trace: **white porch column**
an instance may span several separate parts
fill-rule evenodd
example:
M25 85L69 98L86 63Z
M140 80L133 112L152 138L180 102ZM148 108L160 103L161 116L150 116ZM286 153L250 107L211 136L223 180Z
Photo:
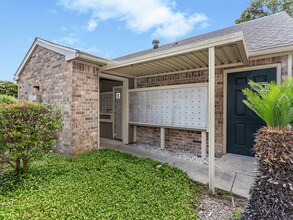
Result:
M209 132L208 136L209 156L209 189L213 194L215 191L214 181L215 177L215 48L210 46L209 51L209 95L208 99L209 103L208 122L208 128Z
M161 127L160 130L161 145L161 149L165 149L165 128Z
M206 131L201 131L201 157L204 159L206 159Z
M135 124L133 127L133 142L136 143L137 141L137 127ZM135 78L134 81L134 87L136 90L137 86L137 78Z
M125 144L129 144L129 108L128 99L129 101L128 94L128 89L129 83L128 79L124 80L123 79L122 96L122 135L123 143Z
M292 54L289 54L288 57L288 76L291 77L292 77L292 64L293 60L292 62L293 57L292 59Z

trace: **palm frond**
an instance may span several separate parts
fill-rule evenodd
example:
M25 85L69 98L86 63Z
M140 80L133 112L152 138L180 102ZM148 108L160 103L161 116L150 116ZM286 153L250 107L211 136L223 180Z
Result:
M277 127L284 127L290 124L293 125L293 81L290 77L281 84L282 85L278 85L274 82L268 83L258 83L251 81L248 83L251 88L244 89L243 93L247 99L242 102L248 107L257 114L260 118L264 120L268 126Z

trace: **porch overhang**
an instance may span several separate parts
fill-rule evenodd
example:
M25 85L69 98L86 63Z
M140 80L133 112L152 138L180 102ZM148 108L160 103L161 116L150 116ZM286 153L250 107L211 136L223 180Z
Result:
M248 63L248 55L242 32L237 32L232 34L223 36L216 38L194 43L157 52L133 58L123 61L118 61L108 64L101 70L106 73L118 74L133 78L149 76L159 74L201 70L209 68L209 48L214 47L215 49L215 66L216 68L239 65L243 65Z

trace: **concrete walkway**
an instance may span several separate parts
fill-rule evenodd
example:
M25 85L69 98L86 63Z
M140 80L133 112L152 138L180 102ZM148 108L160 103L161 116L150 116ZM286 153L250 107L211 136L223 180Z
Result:
M253 183L255 174L255 169L254 158L250 157L243 156L230 154L226 154L221 158L216 160L215 166L216 164L215 186L220 189L245 197L249 197L249 190ZM101 138L101 148L113 149L118 151L127 153L141 157L149 158L178 167L187 173L191 179L206 184L208 183L208 165L203 165L199 164L173 156L173 157L157 151L151 150L140 149L132 146L133 145L126 145L121 142L116 140L110 139Z

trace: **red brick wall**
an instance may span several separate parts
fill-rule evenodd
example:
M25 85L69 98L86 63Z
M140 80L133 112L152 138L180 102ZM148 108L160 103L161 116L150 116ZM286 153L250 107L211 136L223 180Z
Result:
M41 100L43 103L56 104L62 109L64 116L64 130L61 135L60 140L57 145L57 150L62 153L69 154L71 153L71 116L72 90L71 83L72 77L71 64L65 61L65 57L62 55L50 50L38 46L26 64L22 72L20 73L18 82L19 88L19 100L28 100L28 96L32 93L33 86L39 86L40 90Z
M200 145L201 137L201 132L196 132L189 130L170 129L166 129L165 132L165 147L170 149L171 150L176 150L178 149L193 153L199 156L200 156L201 152L201 143ZM143 144L149 144L153 146L160 147L160 128L156 127L149 127L137 126L137 142Z
M66 62L64 56L42 47L38 46L20 74L18 82L19 88L19 96L20 100L27 100L32 91L33 86L40 86L41 101L44 103L57 104L62 110L64 114L64 130L61 135L61 138L56 148L56 150L62 153L73 155L98 148L99 143L98 138L99 127L98 122L99 90L99 84L98 69L95 67L75 62Z
M158 86L177 85L182 84L201 83L208 82L208 77L206 69L205 71L197 71L186 73L181 73L169 75L156 76L137 79L137 88L157 87Z
M92 66L91 66L76 62L73 62L72 85L73 90L72 93L72 154L78 154L82 152L93 150L98 148L99 144L99 139L98 141L99 133L98 113L99 105L99 82L98 69Z

